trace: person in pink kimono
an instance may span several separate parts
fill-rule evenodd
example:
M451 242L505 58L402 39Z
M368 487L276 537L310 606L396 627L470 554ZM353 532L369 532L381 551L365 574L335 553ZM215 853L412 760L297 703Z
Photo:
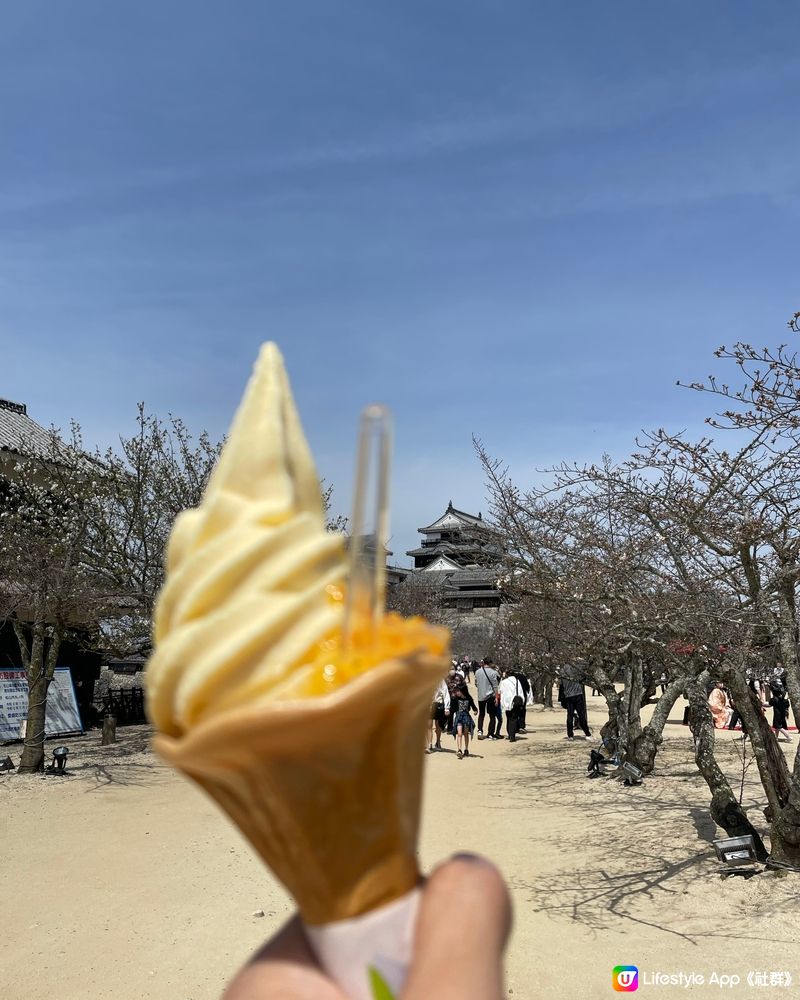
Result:
M715 729L723 729L727 728L731 714L731 707L722 682L717 682L709 694L708 701L709 706L713 719Z

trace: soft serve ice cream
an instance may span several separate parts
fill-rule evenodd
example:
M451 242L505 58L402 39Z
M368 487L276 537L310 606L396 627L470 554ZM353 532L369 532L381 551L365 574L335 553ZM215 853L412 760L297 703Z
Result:
M343 537L326 530L319 482L277 347L264 345L220 458L199 506L178 516L168 548L166 581L157 604L154 628L155 649L146 673L148 712L159 733L154 746L165 759L198 782L228 814L295 897L307 926L337 926L381 908L410 921L412 895L419 876L416 856L425 727L433 688L447 670L447 632L420 619L387 614L375 621L356 618L343 636L348 569ZM337 935L330 962L344 962L339 980L348 988L353 957ZM324 927L313 941L327 963ZM389 943L397 938L391 923L385 924ZM401 969L394 957L387 967Z
M155 651L147 670L148 707L152 721L161 732L176 736L237 706L251 707L261 702L326 694L388 656L425 648L443 652L446 636L418 619L385 618L378 641L356 626L353 647L345 652L341 637L346 566L343 536L326 530L319 480L303 433L279 351L273 343L264 345L219 461L208 483L201 506L183 512L176 521L168 548L166 581L157 603L154 625Z

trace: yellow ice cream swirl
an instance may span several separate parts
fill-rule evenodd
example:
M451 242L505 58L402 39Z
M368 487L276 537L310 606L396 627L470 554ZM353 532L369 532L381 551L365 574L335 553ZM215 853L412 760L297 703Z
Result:
M154 724L163 732L177 735L217 712L276 695L326 638L341 629L345 561L342 535L326 532L319 483L277 347L264 345L222 454L198 508L184 511L176 520L168 547L165 584L157 602L154 624L155 651L147 668L148 711Z
M154 621L155 650L146 673L148 712L157 729L174 737L225 711L266 701L315 697L326 693L385 660L423 649L440 656L447 648L447 631L427 625L423 619L384 615L378 629L358 621L345 645L342 634L346 564L342 535L326 531L319 481L294 403L280 354L274 344L264 345L222 453L207 486L200 506L183 512L176 520L168 547L165 584L157 602Z

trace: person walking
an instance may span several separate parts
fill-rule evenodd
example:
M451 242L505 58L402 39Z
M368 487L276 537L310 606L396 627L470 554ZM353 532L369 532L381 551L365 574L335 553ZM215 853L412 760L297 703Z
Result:
M474 729L474 723L469 712L477 713L478 709L467 687L465 680L459 685L451 702L454 729L456 737L457 755L459 759L470 756L469 749L470 737Z
M771 696L768 703L773 709L773 722L772 726L776 733L778 740L791 743L792 739L788 732L788 714L790 707L790 703L786 695L785 690L781 684L773 684L770 689L771 691Z
M519 724L519 715L520 707L524 707L523 689L518 678L511 671L505 670L500 685L500 692L501 706L506 715L506 728L509 742L516 741Z
M559 691L559 701L565 708L567 712L566 728L567 732L566 739L574 740L574 725L576 720L587 738L591 737L591 732L588 726L584 688L580 668L574 665L566 665L561 672L561 683Z
M443 678L435 691L431 707L429 726L427 752L431 753L435 750L441 750L441 738L442 732L447 726L450 714L451 702L450 692ZM435 746L434 743L434 731L435 733Z
M448 721L447 730L451 735L455 736L454 712L452 704L456 692L465 682L463 678L458 672L454 664L445 679L445 683L449 692L451 703L451 713Z
M484 720L488 714L488 727L487 736L490 740L495 738L497 726L497 715L496 696L500 682L500 677L490 657L478 663L474 662L473 667L478 699L478 740L484 739Z
M513 676L517 678L522 688L522 692L523 701L518 713L518 718L517 733L526 733L526 713L528 704L532 704L531 689L531 682L523 671L519 670L514 672Z

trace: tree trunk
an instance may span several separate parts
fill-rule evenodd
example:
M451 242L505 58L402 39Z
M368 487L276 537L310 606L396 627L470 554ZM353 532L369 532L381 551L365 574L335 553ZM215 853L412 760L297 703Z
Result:
M765 814L770 823L771 858L800 868L800 756L795 757L793 772L790 772L782 751L773 732L759 706L758 699L748 688L742 671L731 665L726 675L753 747L760 776L769 804Z
M641 708L650 703L656 698L657 683L656 672L651 663L648 663L646 669L643 670L643 679L641 701Z
M53 626L49 644L45 655L46 639L44 623L38 622L32 626L31 641L27 657L26 668L28 683L28 706L26 732L18 773L35 773L44 770L44 753L46 710L48 690L53 677L61 643L61 629Z
M773 822L789 799L791 788L791 776L784 756L773 732L761 708L758 698L749 688L745 677L743 664L728 663L722 673L732 692L734 703L742 718L748 736L752 744L761 782L769 803L769 821Z
M21 760L18 769L18 773L32 773L41 772L44 768L44 747L45 725L47 694L49 683L42 669L35 680L29 682L26 732Z
M638 765L647 775L653 772L656 754L663 741L663 732L670 713L685 684L685 678L681 677L673 680L667 685L664 692L658 700L650 721L644 728L628 749L627 759Z
M771 856L775 860L800 869L800 754L796 754L792 774L792 785L788 801L772 825L770 834L771 844Z
M553 679L552 675L542 672L534 675L531 681L532 689L532 695L534 702L548 708L553 708Z
M633 760L632 750L642 733L641 719L640 715L642 688L642 677L641 660L637 655L631 655L625 664L623 692L617 696L613 708L616 719L616 727L618 734L620 752L626 760ZM611 711L612 705L606 696Z
M766 848L760 836L748 819L745 811L736 798L727 779L717 763L714 752L715 737L712 717L708 706L705 686L708 676L706 672L699 680L692 680L685 688L691 704L690 723L695 742L695 761L712 794L710 810L714 822L730 836L749 835L753 838L758 859L763 862L769 857Z
M778 628L782 662L786 671L786 683L795 725L800 731L800 681L800 666L798 662L798 648L796 636L796 612L794 598L794 582L788 590L784 589L779 593L779 598L781 610L780 621Z
M610 745L611 741L619 741L621 737L620 725L622 696L616 689L609 673L600 664L594 663L590 675L592 683L598 688L605 699L608 713L608 720L601 728L601 739L606 746Z

